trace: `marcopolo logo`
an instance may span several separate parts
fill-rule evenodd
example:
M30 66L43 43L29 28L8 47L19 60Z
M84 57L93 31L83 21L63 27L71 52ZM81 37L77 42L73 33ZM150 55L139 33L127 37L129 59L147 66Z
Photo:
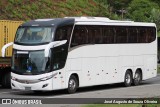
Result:
M2 99L2 104L12 104L11 99Z

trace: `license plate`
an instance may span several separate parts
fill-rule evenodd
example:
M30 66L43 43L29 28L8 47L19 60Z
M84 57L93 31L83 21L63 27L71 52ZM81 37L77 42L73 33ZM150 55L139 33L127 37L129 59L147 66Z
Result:
M30 89L31 91L31 87L25 87L25 90L29 91Z

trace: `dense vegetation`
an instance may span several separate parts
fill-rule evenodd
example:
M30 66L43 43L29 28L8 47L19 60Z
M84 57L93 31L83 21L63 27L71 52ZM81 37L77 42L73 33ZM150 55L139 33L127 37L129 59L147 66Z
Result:
M0 20L8 19L11 20L27 20L39 18L53 18L57 17L74 16L103 16L108 17L111 19L126 20L130 20L148 22L152 22L156 23L158 27L158 31L160 31L160 1L158 0L107 0L0 0L0 11L1 15L0 16Z
M0 17L1 21L2 19L21 20L27 20L39 18L53 18L57 17L74 16L108 16L108 11L107 7L102 4L98 4L98 3L92 0L7 0L0 0L0 13L1 13ZM99 11L101 10L99 9L103 10L104 11ZM100 6L100 9L99 8Z
M160 36L160 1L158 0L117 0L113 2L113 0L95 0L100 3L100 2L105 4L106 7L108 7L108 11L109 9L111 14L115 14L116 12L117 18L117 19L128 20L138 21L145 22L152 22L156 23L156 24L158 28L159 34Z

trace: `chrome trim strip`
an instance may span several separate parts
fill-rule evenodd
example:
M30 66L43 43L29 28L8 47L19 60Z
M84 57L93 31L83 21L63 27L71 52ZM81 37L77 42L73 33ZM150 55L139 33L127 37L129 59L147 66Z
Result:
M18 79L13 80L16 81L20 83L28 84L32 84L40 82L42 80L26 80Z

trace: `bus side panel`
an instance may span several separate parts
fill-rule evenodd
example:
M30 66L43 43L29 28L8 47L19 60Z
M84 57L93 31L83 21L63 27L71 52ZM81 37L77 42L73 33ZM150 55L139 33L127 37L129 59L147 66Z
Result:
M133 67L134 69L133 62L133 56L127 55L122 55L118 57L118 64L117 64L119 67L119 71L118 69L119 75L119 80L118 78L116 82L124 82L124 77L127 70L130 69L132 72L133 74L134 70Z
M106 59L107 64L106 67L106 72L108 76L108 79L106 81L107 85L109 83L110 84L111 83L115 83L120 80L119 74L120 76L121 73L119 71L118 64L117 66L118 62L118 58L116 55L115 57L111 56L107 56Z
M100 57L96 58L97 74L97 80L94 82L97 84L105 84L109 82L108 74L107 73L106 68L110 65L108 64L107 63L106 57L102 56L104 57Z
M90 86L98 84L97 83L97 81L101 81L99 80L97 80L97 76L99 76L97 72L98 69L97 68L98 65L96 64L97 60L96 59L98 58L83 58L82 71L82 73L80 73L84 76L80 79L82 80L80 84L82 85L80 86Z
M153 55L145 55L144 58L144 64L145 68L144 66L143 80L151 78L156 76L157 75L156 64L155 65L157 56Z
M145 73L144 70L144 66L143 55L135 55L133 59L134 64L133 62L134 67L133 72L133 76L134 78L135 73L138 68L142 70L142 77Z
M65 67L64 69L56 70L58 71L53 71L53 75L55 75L53 78L53 82L52 83L53 85L52 86L53 90L62 89L66 88L65 84L66 86L65 80L66 72L65 71Z
M72 74L77 74L79 79L79 83L80 83L79 85L80 87L82 82L80 81L84 80L80 78L84 78L82 74L81 76L82 62L82 58L77 57L76 52L72 51L73 52L69 52L68 54L67 63L66 61L65 71L63 71L65 74L65 84L64 88L67 88L68 87L68 83L69 79ZM70 57L72 54L73 57L72 58Z

